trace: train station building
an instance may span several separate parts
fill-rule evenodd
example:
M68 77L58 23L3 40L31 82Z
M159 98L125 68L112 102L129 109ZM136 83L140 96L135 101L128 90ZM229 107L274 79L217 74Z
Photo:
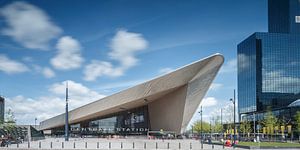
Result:
M223 55L218 54L213 55L182 67L174 71L145 82L117 93L106 97L70 111L69 112L69 117L70 131L71 135L105 135L109 134L130 135L145 135L149 131L159 131L161 130L173 132L177 134L183 133L186 129L192 117L196 111L199 105L217 74L224 61ZM61 114L40 123L40 129L44 131L45 134L60 135L64 135L65 114Z

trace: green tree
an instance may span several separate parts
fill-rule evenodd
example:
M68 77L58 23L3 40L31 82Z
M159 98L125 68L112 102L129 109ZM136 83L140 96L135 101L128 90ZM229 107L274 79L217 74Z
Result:
M295 114L296 125L296 129L298 132L299 140L300 142L300 111L297 111L296 116Z
M199 134L201 131L201 121L199 120L195 122L194 123L193 125L194 129L193 127L194 131L197 131ZM202 123L203 127L202 130L203 128L203 133L209 133L210 131L210 127L209 123L203 121Z
M14 117L14 112L10 109L8 109L7 113L6 111L6 115L5 118L6 116L5 120L7 121L5 121L8 126L15 126L16 122L15 115Z
M223 131L222 124L221 123L220 116L217 116L216 119L212 120L214 121L214 125L212 127L214 132L218 133L222 133Z
M271 136L273 135L275 126L278 125L278 120L273 114L270 107L268 107L267 110L266 115L265 113L264 120L262 122L263 126L267 128L268 130L269 136L273 137Z
M251 123L247 120L245 120L241 122L240 126L240 130L243 134L244 137L245 135L246 134L250 135L248 134L252 132Z

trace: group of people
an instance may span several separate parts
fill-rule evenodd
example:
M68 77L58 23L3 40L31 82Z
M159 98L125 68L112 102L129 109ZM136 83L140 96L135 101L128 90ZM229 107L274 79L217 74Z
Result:
M224 144L224 146L230 147L236 144L238 144L238 141L235 141L235 142L229 139L228 139L224 141L223 142L223 138L222 141Z
M22 141L21 137L19 137L15 139L9 135L7 136L2 135L0 139L0 143L1 141L0 146L1 147L9 147L7 146L13 143L22 143L23 139Z

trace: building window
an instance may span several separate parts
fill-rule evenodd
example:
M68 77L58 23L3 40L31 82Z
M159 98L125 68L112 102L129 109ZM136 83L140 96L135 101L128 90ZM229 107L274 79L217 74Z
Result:
M295 21L296 23L300 23L300 16L295 16Z

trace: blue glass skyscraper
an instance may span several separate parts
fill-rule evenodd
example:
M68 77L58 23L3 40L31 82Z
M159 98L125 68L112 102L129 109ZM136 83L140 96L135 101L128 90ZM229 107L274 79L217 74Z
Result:
M268 107L270 107L275 115L289 121L293 120L293 117L296 111L299 110L300 96L300 0L268 0L268 32L256 32L243 41L238 46L238 111L242 120L245 119L252 120L253 114L257 114L257 119L261 120Z

